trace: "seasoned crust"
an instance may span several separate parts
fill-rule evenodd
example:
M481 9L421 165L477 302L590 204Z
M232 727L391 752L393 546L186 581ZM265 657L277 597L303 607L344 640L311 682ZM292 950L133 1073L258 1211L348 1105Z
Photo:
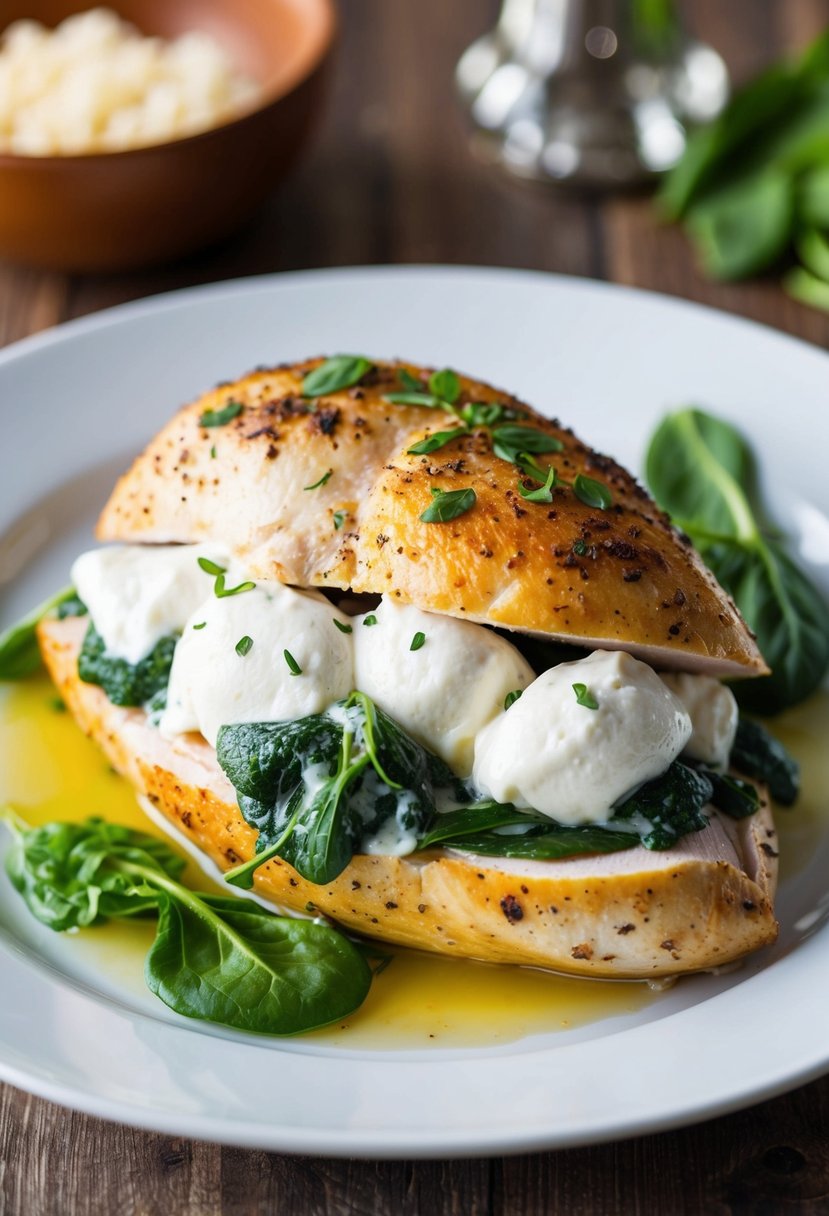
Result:
M388 404L384 397L399 387L400 364L380 364L356 387L311 402L301 397L302 378L320 359L260 371L211 391L177 414L120 480L98 522L99 538L131 542L222 542L261 579L390 595L423 609L603 648L623 647L659 667L704 670L718 676L752 676L768 670L738 611L693 550L639 485L616 462L591 450L569 431L506 394L463 376L461 402L498 402L522 414L519 419L559 439L565 448L549 458L565 482L581 473L608 485L614 502L606 512L585 505L566 487L555 488L552 505L529 503L520 496L517 466L495 456L486 429L473 430L428 456L407 454L415 441L455 425L444 411ZM447 524L421 522L433 488L449 490L471 487L478 497L473 509ZM231 400L245 408L225 426L206 428L198 423L205 410L220 410ZM406 364L409 373L426 378L429 371ZM326 483L307 490L329 472Z
M776 875L773 823L767 802L753 819L736 823L715 817L707 830L687 838L668 853L649 853L641 847L624 853L545 863L470 856L437 850L404 858L358 856L334 882L321 887L309 883L278 858L256 871L256 892L282 907L303 912L309 903L347 928L386 941L463 957L540 966L574 974L611 978L654 978L723 965L775 940L777 929L772 906ZM52 678L83 730L100 744L111 763L174 825L223 870L253 856L255 835L241 817L232 787L218 767L213 749L196 735L167 742L149 725L143 711L115 708L99 688L78 681L77 656L85 627L83 619L45 620L38 629L41 648Z

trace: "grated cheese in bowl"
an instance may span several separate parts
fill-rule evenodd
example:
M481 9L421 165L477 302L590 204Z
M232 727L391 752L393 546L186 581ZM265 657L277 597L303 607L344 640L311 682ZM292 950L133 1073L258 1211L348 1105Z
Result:
M216 40L203 32L190 32L170 41L146 36L107 8L98 8L70 17L52 30L33 20L20 20L9 26L0 40L0 153L34 156L73 155L116 151L162 143L214 127L256 104L261 93L258 84L235 67Z

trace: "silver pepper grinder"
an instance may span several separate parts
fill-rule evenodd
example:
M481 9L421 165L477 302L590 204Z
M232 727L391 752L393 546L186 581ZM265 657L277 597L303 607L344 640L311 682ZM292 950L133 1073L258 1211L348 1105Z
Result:
M495 29L474 42L461 57L456 70L457 86L475 124L475 148L519 177L592 189L620 188L641 183L676 164L685 147L688 125L712 119L728 100L728 75L722 59L714 50L685 36L678 20L673 0L505 0Z

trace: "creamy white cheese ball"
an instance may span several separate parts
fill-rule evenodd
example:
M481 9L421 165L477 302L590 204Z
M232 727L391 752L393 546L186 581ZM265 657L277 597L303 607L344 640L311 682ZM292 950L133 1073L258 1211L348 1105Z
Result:
M471 771L475 734L501 710L508 692L526 687L534 678L534 672L515 647L494 632L481 626L385 600L371 613L354 620L355 687L365 693L414 737L445 760L456 773L464 777ZM412 650L413 639L422 632L424 640L421 647ZM365 624L374 617L377 624Z
M164 737L198 730L214 747L220 726L245 722L286 721L321 712L353 689L352 634L340 630L334 622L347 626L350 622L321 595L297 591L277 583L266 583L244 592L220 598L211 594L190 617L175 651L168 690L167 706L158 724ZM237 586L246 579L243 571L231 569L226 576L227 587ZM236 648L245 637L252 640L247 653L240 654ZM302 672L294 675L286 650Z
M686 673L663 673L661 679L682 703L691 720L693 732L683 752L689 757L703 762L716 769L726 769L735 738L739 714L736 700L730 689L711 677Z
M79 556L72 567L71 579L109 653L134 665L149 653L163 636L180 633L193 610L211 593L214 579L197 565L199 556L223 565L221 552L216 546L192 545L153 546L147 545L115 545L90 551Z
M681 703L650 667L624 652L596 651L585 659L557 666L540 675L514 704L481 731L475 742L473 781L482 796L533 809L563 824L574 825L607 821L612 805L639 785L661 774L683 749L691 734L691 722ZM580 704L572 685L584 684L597 709Z

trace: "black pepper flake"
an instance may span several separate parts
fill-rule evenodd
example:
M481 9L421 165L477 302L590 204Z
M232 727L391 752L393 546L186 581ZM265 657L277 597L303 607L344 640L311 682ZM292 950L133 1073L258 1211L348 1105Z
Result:
M635 930L636 926L632 923L628 923L619 927L617 931L618 935L626 935L631 932Z
M682 627L682 622L672 624L669 628L668 632L670 636L674 637L678 636L681 631Z
M634 582L638 582L641 578L643 572L641 568L623 568L622 573L623 581L631 583Z
M519 902L512 894L508 894L500 900L501 908L507 920L511 923L516 923L522 920L524 915L523 908Z
M385 908L388 910L393 910L398 908L398 904L395 902L390 900L385 902Z

